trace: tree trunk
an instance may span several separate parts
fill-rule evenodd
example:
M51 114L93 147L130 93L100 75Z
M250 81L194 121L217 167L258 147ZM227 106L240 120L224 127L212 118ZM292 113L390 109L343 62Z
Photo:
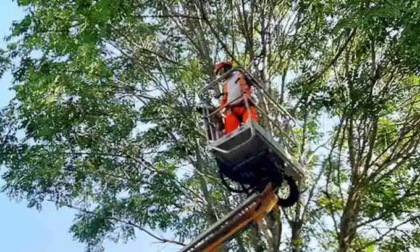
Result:
M345 252L349 251L351 244L355 238L357 227L357 218L360 208L361 200L362 194L361 196L361 191L358 187L353 185L350 190L348 199L341 218L340 227L339 238L338 236L339 244L339 252Z
M302 249L301 243L302 245L301 238L301 234L302 226L303 226L301 221L296 221L298 222L293 222L291 226L291 230L292 234L291 237L292 249L291 247L292 252L300 252Z

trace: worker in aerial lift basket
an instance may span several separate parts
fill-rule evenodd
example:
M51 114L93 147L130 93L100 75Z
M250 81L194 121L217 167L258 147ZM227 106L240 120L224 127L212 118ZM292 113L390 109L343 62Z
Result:
M263 190L268 182L273 183L275 187L279 187L285 180L289 186L289 194L287 198L279 198L277 203L283 207L288 207L293 205L299 200L299 191L296 182L293 178L283 173L284 162L279 165L283 167L279 169L275 163L265 155L259 155L254 160L247 163L250 169L242 167L241 169L232 169L236 164L230 164L216 157L217 166L222 175L242 185L249 187L242 192L248 192L256 189ZM216 98L221 98L219 106L225 117L223 123L221 118L215 118L216 125L221 125L224 129L224 134L228 134L234 132L242 123L246 123L250 120L258 123L259 119L256 109L256 105L251 97L252 87L252 81L240 71L232 71L224 79ZM215 64L214 69L214 73L218 76L223 75L232 70L233 66L232 62L226 61ZM241 190L232 189L227 185L229 190L238 192ZM196 108L201 114L204 108ZM217 108L209 108L211 114ZM244 159L251 157L246 156Z
M224 129L224 133L227 134L231 133L239 127L241 123L247 123L249 119L258 122L259 120L255 106L252 101L251 96L251 84L241 72L237 71L234 71L227 76L223 85L221 88L221 95L222 97L220 107L223 108L225 116ZM214 73L218 76L220 76L232 69L233 65L231 61L226 61L215 64ZM247 110L246 102L248 100L249 107Z

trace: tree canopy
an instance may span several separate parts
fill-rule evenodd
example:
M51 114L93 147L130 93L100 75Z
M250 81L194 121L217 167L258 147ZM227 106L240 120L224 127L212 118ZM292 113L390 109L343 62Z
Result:
M247 68L264 84L266 88L300 123L290 130L299 142L293 153L308 168L308 179L300 185L302 196L298 205L266 219L274 237L267 237L254 226L224 246L225 251L340 251L408 251L412 248L420 249L420 77L420 45L417 40L420 29L420 10L413 0L340 1L306 0L287 1L273 0L187 1L115 0L17 0L18 5L25 9L26 16L12 25L7 47L0 50L0 73L12 72L15 97L0 111L0 164L4 166L5 186L1 189L12 198L26 200L29 207L41 208L46 201L79 210L70 231L90 251L100 249L104 239L133 240L138 232L145 232L160 241L180 245L185 244L244 200L243 196L229 193L221 184L213 158L206 152L203 134L197 125L201 116L195 112L197 91L216 76L212 73L214 62L227 59ZM156 230L170 231L174 237L159 237Z

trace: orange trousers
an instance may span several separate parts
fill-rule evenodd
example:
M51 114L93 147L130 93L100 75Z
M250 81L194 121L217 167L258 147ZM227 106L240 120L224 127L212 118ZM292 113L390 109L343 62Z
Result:
M254 106L250 106L248 111L245 106L239 106L237 107L233 107L227 112L224 125L225 133L226 134L230 133L238 128L242 122L244 123L248 122L249 119L253 120L254 122L258 122L259 120L256 109Z

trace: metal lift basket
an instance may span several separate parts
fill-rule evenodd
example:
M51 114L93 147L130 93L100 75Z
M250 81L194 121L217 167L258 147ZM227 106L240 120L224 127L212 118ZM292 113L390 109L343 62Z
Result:
M239 128L236 132L209 143L209 148L217 160L223 164L227 165L229 170L225 173L249 175L251 180L254 175L265 175L269 176L276 175L277 172L291 177L296 181L300 181L305 175L304 171L300 164L293 158L283 146L276 141L257 123L250 121Z

